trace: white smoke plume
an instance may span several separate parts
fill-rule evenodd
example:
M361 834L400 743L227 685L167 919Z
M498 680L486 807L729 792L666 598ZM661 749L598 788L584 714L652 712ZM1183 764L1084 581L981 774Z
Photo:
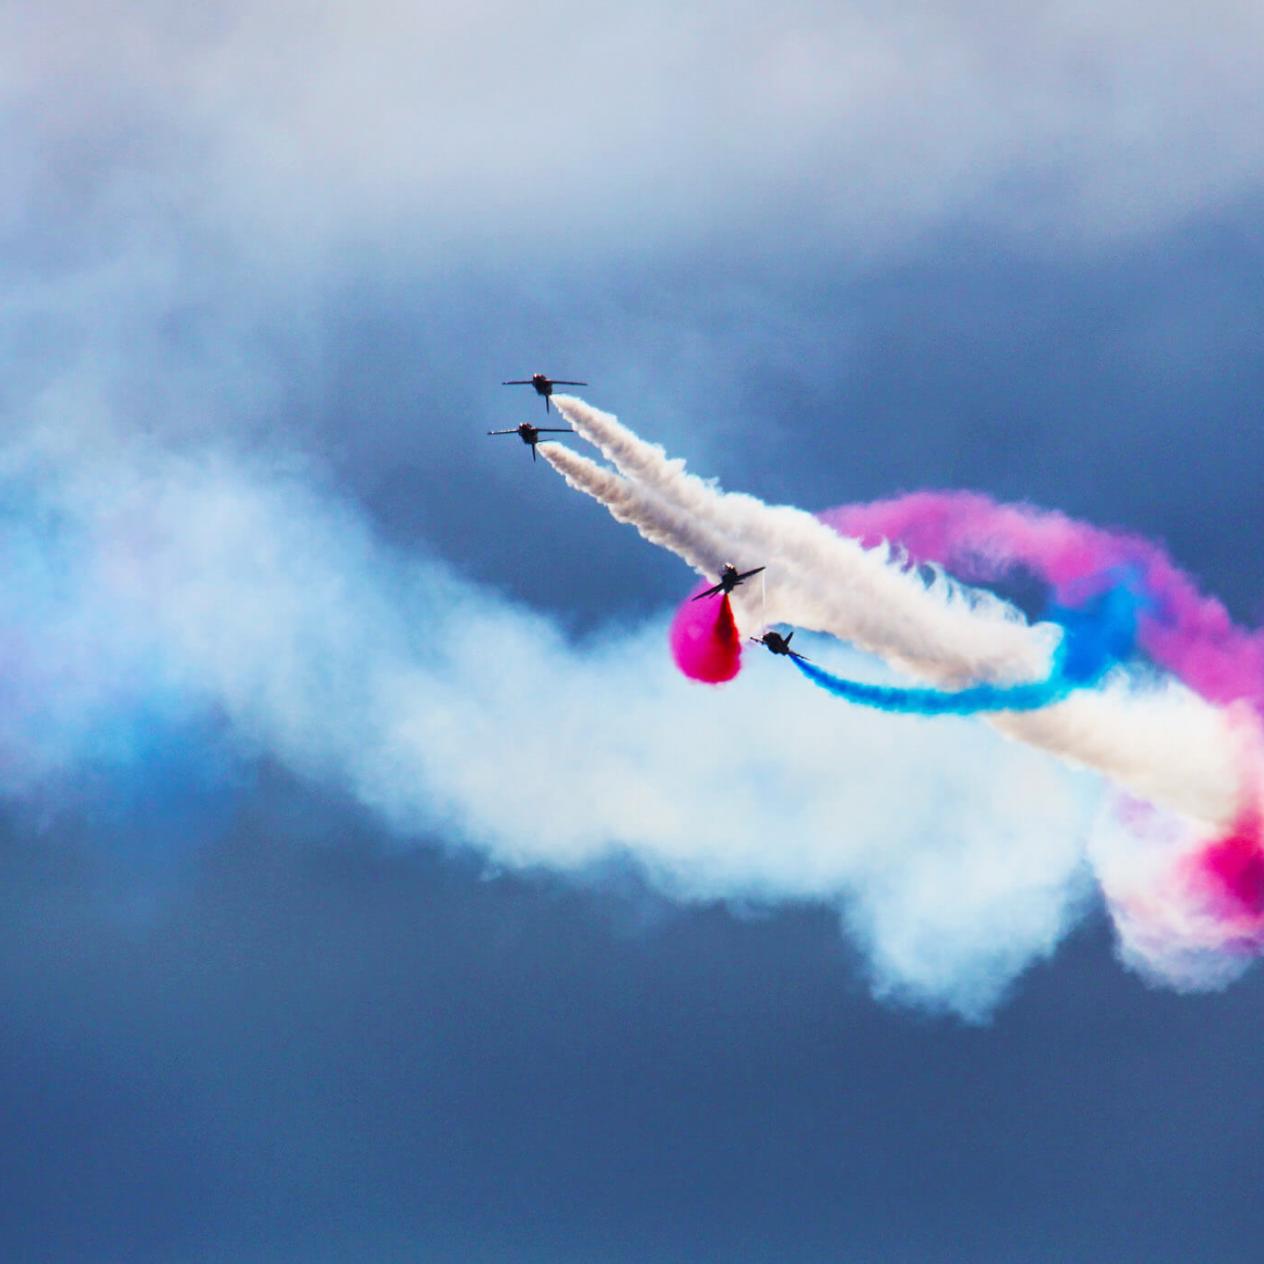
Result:
M98 417L88 429L62 422L28 430L0 451L6 511L0 536L8 566L0 613L11 663L0 739L25 762L8 761L2 791L9 804L41 803L46 820L86 770L150 812L157 796L179 796L194 764L212 789L186 805L205 824L233 786L214 781L225 744L239 764L265 754L307 780L351 794L406 846L431 838L476 849L496 863L592 877L621 856L672 899L828 904L863 951L875 992L976 1017L986 1014L1030 961L1049 954L1083 908L1088 889L1082 844L1099 795L1096 781L967 721L911 722L845 708L761 661L727 692L686 683L669 663L662 615L572 645L552 623L468 582L438 561L385 548L354 510L290 467L229 448L182 456L115 432Z
M809 514L789 506L768 506L751 496L722 492L632 433L614 418L570 397L557 398L558 410L624 472L622 478L558 447L545 451L547 459L573 484L607 504L618 519L632 522L651 540L673 550L702 573L715 578L720 556L744 566L766 564L766 584L758 599L737 590L734 610L747 629L755 622L783 622L828 633L874 653L925 680L942 685L973 678L1008 682L1042 677L1049 670L1050 629L1031 628L1007 605L942 582L928 584L891 564L888 550L866 550L837 534ZM1128 789L1167 808L1215 826L1230 823L1241 807L1240 739L1223 714L1172 679L1136 681L1117 670L1105 689L1082 692L1042 711L997 716L993 722L1015 737L1109 776Z

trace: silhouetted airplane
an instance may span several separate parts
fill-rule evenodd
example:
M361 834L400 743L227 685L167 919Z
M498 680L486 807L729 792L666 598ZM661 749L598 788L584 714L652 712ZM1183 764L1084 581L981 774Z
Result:
M812 661L788 647L794 633L792 631L784 636L775 631L766 631L761 637L754 637L748 638L754 643L763 644L775 655L784 655L807 662Z
M726 563L723 568L719 582L714 586L696 595L692 600L697 600L725 593L730 593L741 583L764 570L762 566L740 574L732 563Z
M589 385L585 382L556 379L551 379L543 373L535 373L528 379L514 380L503 382L504 385L530 385L544 398L547 412L550 408L549 398L555 385Z
M541 433L572 433L571 428L540 428L528 422L523 422L513 429L495 430L487 432L489 436L518 434L522 441L530 446L533 462L536 458L536 447Z

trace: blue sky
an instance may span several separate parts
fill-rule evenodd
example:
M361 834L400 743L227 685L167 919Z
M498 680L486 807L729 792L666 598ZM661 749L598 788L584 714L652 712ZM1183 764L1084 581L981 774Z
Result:
M943 2L896 15L875 5L681 8L222 5L210 16L63 2L0 17L4 599L0 1096L3 1254L19 1262L668 1261L1255 1260L1259 1241L1258 972L1207 996L1158 991L1121 966L1081 858L1095 787L968 724L849 717L762 661L718 694L672 675L665 627L694 577L486 429L543 417L537 398L498 385L537 369L590 381L586 396L729 487L814 509L921 487L972 487L1156 536L1244 621L1259 622L1261 320L1260 19L1235 5L1049 5L1032 14ZM1014 935L956 858L966 845L1015 860Z

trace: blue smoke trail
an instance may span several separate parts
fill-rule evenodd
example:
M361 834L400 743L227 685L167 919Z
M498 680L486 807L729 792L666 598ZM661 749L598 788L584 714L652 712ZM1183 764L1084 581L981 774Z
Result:
M982 683L955 691L873 685L837 677L800 657L791 658L800 671L820 687L846 700L888 712L923 715L966 715L998 711L1033 711L1055 704L1077 689L1093 686L1110 668L1134 652L1138 611L1145 600L1134 584L1119 576L1116 583L1076 607L1056 607L1049 612L1049 618L1063 627L1063 637L1057 649L1049 676L1045 680L1005 686Z

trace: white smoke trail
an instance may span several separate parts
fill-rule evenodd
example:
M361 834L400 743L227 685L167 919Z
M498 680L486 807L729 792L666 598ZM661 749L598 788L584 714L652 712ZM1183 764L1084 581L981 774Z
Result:
M539 452L563 477L569 485L601 501L617 521L634 526L646 541L669 548L676 547L686 551L680 555L700 573L718 575L728 558L729 542L721 535L691 517L688 510L660 497L645 487L628 481L557 443L541 443Z
M1086 879L1080 841L1093 814L1097 783L973 724L912 724L839 706L812 690L790 688L780 671L750 671L741 689L709 694L682 681L665 659L661 619L575 647L550 623L464 581L433 560L403 557L383 547L353 510L283 471L226 451L186 459L111 435L72 443L65 428L0 450L0 467L9 515L0 525L7 584L0 591L0 630L24 655L8 663L10 693L25 679L20 708L0 709L0 741L18 751L40 743L40 763L0 782L7 799L30 797L100 763L102 746L143 739L137 758L107 764L113 782L141 781L146 791L170 774L161 751L199 758L188 737L143 741L156 695L171 716L219 716L239 757L265 753L303 777L344 790L389 823L402 841L428 836L479 849L497 863L585 873L612 857L627 856L660 890L682 900L829 903L864 950L875 991L982 1016L1029 962L1050 953L1081 909Z
M716 557L715 538L723 539L723 556L768 564L767 618L829 633L871 651L935 684L957 683L963 676L1004 681L1038 678L1048 670L1050 643L1044 631L1032 628L1001 602L972 600L954 586L927 585L889 563L886 554L841 537L803 511L787 506L770 507L750 496L722 492L635 435L612 416L564 396L556 402L576 431L594 443L629 476L622 478L572 455L549 458L570 481L600 500L614 499L619 517L708 574L717 572L697 559ZM1116 673L1105 689L1082 693L1038 713L997 715L992 722L1015 737L1103 773L1144 798L1214 826L1229 823L1240 808L1239 738L1222 713L1170 678L1140 686Z

